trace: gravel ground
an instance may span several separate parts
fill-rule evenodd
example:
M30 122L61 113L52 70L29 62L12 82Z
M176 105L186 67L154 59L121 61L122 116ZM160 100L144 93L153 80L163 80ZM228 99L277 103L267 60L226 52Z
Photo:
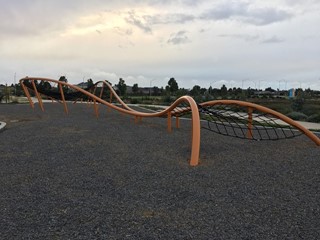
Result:
M100 118L96 118L93 113L93 108L83 104L69 105L70 115L65 115L61 104L45 104L46 111L42 114L37 107L34 111L27 105L0 105L0 120L8 123L0 135L0 239L320 239L320 148L307 138L303 136L288 140L258 142L226 137L202 130L201 143L201 164L196 167L189 167L188 161L190 154L190 121L181 121L181 129L174 129L171 134L166 133L166 119L145 119L136 125L133 118L113 111L108 112L105 108L100 106Z

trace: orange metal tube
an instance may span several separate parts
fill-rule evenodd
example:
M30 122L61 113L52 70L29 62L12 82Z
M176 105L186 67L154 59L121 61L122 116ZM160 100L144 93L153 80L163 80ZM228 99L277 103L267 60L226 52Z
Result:
M101 88L99 97L102 98L102 96L105 84L103 82L102 87L103 88Z
M197 104L196 103L193 98L189 97L188 101L190 105L191 109L192 117L192 140L191 157L190 164L191 166L195 166L199 164L200 146L200 118Z
M40 94L38 92L34 81L32 81L32 83L33 89L37 97L39 104L40 107L43 112L44 110L44 108Z
M63 87L62 89L62 84L60 83L58 83L59 89L61 96L62 101L64 106L64 110L66 114L68 114L68 110L65 99L64 94Z
M140 117L158 117L163 116L167 114L170 121L171 126L171 111L175 109L180 103L185 102L189 103L192 114L192 141L191 154L190 165L194 166L199 163L200 143L200 119L197 105L192 97L186 96L181 97L175 101L172 105L160 112L150 113L139 112L132 109L127 106L122 100L120 102L118 99L118 95L114 94L117 99L121 104L124 108L119 107L112 104L79 87L64 82L60 82L56 80L45 78L30 78L28 77L21 80L36 80L47 81L67 86L86 95L90 98L96 101L122 113ZM111 87L111 96L114 91Z
M176 128L180 128L180 121L179 117L176 117Z
M20 81L20 85L21 85L26 96L28 100L31 107L34 108L34 104L31 98L30 94L28 90L22 81Z
M97 119L99 117L98 108L95 98L93 101L94 105L94 109L96 117Z

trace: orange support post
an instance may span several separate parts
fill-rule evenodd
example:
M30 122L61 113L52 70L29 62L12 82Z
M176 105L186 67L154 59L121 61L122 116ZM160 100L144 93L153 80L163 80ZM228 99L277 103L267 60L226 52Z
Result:
M102 98L102 96L104 88L104 84L102 84L102 88L101 88L99 97Z
M180 121L179 117L176 117L176 128L180 128Z
M94 105L94 109L96 117L97 119L99 117L98 108L95 98L93 101Z
M190 164L191 166L195 166L199 164L200 146L200 128L201 130L200 123L200 118L197 104L195 102L190 96L188 101L190 105L192 116L192 140L191 157Z
M22 81L20 81L20 83L27 98L29 102L31 107L34 108L34 104L32 100L29 92L28 89L27 89Z
M64 106L64 110L66 114L68 114L68 110L65 99L63 90L62 85L61 83L57 84L59 85L59 89L61 96L62 101Z
M43 112L44 110L44 109L41 97L37 90L34 80L32 80L32 84L35 94L37 97L39 104L40 107Z

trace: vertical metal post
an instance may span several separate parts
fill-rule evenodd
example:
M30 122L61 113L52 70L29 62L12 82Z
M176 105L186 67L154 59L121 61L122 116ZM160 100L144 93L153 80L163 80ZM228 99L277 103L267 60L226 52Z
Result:
M176 116L176 128L180 128L180 120L178 116Z
M97 119L99 117L98 108L97 104L95 99L93 99L94 107L94 109L96 117Z
M34 104L31 98L30 94L28 90L22 81L20 83L27 98L29 102L31 107L34 108Z
M102 88L101 88L99 97L102 98L102 96L104 88L104 82L102 85Z
M44 110L44 109L41 97L37 90L34 80L30 80L32 81L32 85L35 93L37 97L39 104L40 107L43 112Z
M59 88L61 96L62 101L64 106L64 110L66 114L68 114L68 110L65 99L63 90L62 85L61 83L57 84L59 85Z

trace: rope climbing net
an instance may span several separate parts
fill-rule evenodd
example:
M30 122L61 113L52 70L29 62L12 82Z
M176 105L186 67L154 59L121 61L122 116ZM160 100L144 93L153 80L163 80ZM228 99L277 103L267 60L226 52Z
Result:
M220 134L244 139L261 140L275 140L292 138L303 134L302 132L269 113L259 111L259 110L237 105L229 104L216 104L210 106L200 107L199 111L201 116L201 119L206 120L207 124L201 128Z

